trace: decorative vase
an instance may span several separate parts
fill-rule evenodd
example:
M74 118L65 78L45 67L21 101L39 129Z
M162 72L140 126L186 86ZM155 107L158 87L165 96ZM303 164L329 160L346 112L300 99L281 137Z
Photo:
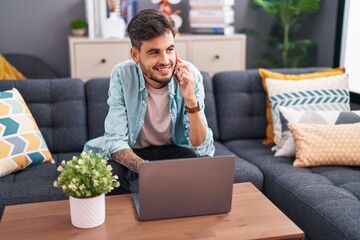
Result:
M79 198L69 197L71 221L73 225L78 228L93 228L102 225L105 221L105 193L100 195L92 198Z
M124 19L118 16L115 12L111 12L109 18L104 20L103 27L103 37L106 38L123 38L125 37L126 25Z
M82 28L84 29L72 29L72 32L73 36L84 36L85 34L86 29Z

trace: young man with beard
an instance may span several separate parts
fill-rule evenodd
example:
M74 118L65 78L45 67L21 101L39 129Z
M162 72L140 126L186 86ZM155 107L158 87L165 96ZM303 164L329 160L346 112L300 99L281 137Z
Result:
M139 12L130 22L127 29L132 44L131 53L132 60L122 62L115 66L111 74L108 103L110 108L105 121L105 133L103 143L103 149L107 158L112 159L121 164L121 173L119 177L122 188L131 193L131 183L137 176L139 165L145 161L203 156L213 156L214 152L213 137L212 131L207 125L207 121L204 112L204 91L202 75L192 64L177 58L175 43L174 39L176 32L174 21L167 15L158 10L148 9Z

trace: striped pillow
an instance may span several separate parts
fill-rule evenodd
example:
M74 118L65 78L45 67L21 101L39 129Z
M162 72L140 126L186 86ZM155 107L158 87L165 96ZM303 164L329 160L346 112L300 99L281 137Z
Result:
M279 146L281 141L281 122L278 108L279 106L290 107L297 110L314 111L329 111L333 110L338 111L350 111L348 83L348 75L346 74L331 76L306 80L290 81L282 81L280 80L267 78L266 81L271 107L272 119L274 127L274 141L277 146Z

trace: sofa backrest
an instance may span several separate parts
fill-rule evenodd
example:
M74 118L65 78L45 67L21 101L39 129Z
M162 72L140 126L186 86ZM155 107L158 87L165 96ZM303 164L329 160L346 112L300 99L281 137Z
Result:
M211 78L208 73L204 72L202 72L205 95L205 114L207 119L208 125L212 130L213 132L213 138L216 140L220 139L219 138L219 132L218 128L217 115L215 99L214 91L213 82Z
M266 96L262 84L258 69L251 69L242 71L219 72L213 76L213 84L215 96L220 140L222 141L226 141L234 139L255 138L264 138L265 136L267 122L265 113L266 107L265 98ZM269 70L288 74L307 73L326 69L318 67L319 68L304 68L282 69L269 69Z
M28 106L44 138L51 153L55 154L60 153L81 152L83 146L87 139L85 96L84 84L80 79L32 79L11 81L7 80L3 80L0 84L0 91L8 90L15 88L20 92Z
M265 135L266 126L265 107L265 93L262 86L260 77L257 70L248 70L246 71L222 72L213 75L213 81L219 129L220 140L225 141L234 139L249 138L263 138Z
M59 77L57 73L46 63L39 58L33 55L16 53L4 53L3 55L9 63L10 63L26 77L26 78L31 79L44 79L57 78Z
M108 96L108 92L110 80L109 78L99 78L97 79L92 79L86 82L85 85L86 94L88 121L87 120L88 128L88 133L89 139L91 139L104 135L105 130L104 129L104 122L106 117L108 113L109 107L107 103Z

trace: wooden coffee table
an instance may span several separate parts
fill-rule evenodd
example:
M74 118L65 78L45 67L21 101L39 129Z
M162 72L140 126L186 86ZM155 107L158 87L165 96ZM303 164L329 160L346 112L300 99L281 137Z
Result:
M232 208L231 212L224 214L191 217L172 219L140 222L137 219L131 194L126 195L106 196L106 220L104 224L96 228L90 229L77 229L71 225L69 210L68 200L7 206L0 224L0 235L2 240L9 239L87 239L147 239L162 239L166 240L181 239L271 239L302 238L305 234L261 193L250 183L234 184Z

